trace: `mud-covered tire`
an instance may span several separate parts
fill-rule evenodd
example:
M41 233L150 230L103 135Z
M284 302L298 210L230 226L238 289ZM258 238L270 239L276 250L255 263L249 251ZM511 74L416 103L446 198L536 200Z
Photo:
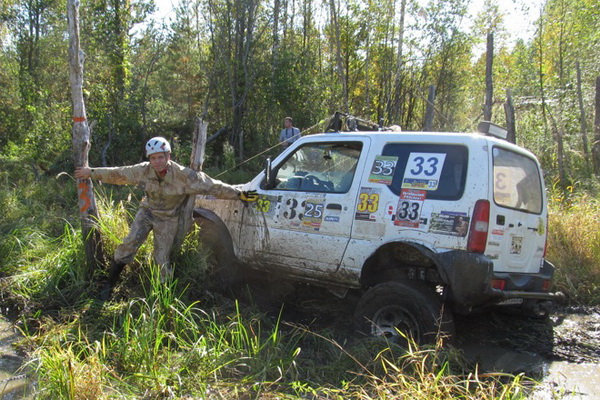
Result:
M231 251L223 240L213 222L204 219L201 224L200 239L202 246L201 251L206 254L206 269L204 272L204 284L207 289L218 291L225 294L237 293L243 282L243 268L237 261Z
M208 251L209 252L206 258L206 269L204 277L205 286L209 289L217 291L226 294L237 293L242 285L243 279L242 280L243 269L238 265L236 261L229 257L221 257L218 249L213 248Z
M454 325L451 312L443 306L439 297L432 288L421 282L415 281L394 281L379 284L371 288L361 297L355 311L354 322L357 331L370 336L383 337L387 340L402 345L406 345L407 341L405 337L409 337L418 344L434 344L439 337L445 342L450 341L454 333Z

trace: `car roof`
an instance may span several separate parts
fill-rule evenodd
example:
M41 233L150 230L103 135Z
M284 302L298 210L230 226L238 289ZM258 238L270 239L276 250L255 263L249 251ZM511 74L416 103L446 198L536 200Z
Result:
M533 154L525 148L509 142L505 140L479 133L453 132L435 132L413 131L344 131L340 132L331 132L309 135L304 137L336 138L343 137L368 137L377 141L392 142L397 141L416 142L427 142L439 144L443 143L464 144L477 144L493 146L497 145L529 156L535 158Z

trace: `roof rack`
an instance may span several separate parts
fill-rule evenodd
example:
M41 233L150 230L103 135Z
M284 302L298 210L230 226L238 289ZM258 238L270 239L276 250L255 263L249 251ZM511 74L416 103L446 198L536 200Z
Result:
M400 127L396 125L389 127L383 126L383 120L382 118L379 124L359 118L343 112L336 111L332 118L330 120L325 131L326 132L355 131L399 131Z

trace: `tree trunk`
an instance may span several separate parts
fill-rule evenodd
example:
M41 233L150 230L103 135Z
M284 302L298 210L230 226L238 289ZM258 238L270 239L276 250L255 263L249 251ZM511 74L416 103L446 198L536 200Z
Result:
M547 111L547 115L549 116L551 124L553 137L557 144L557 160L559 176L559 185L563 192L566 191L567 185L567 180L565 164L564 158L564 141L563 139L564 135L561 129L558 125L552 113Z
M435 87L436 86L432 85L429 87L429 91L425 116L424 126L423 130L427 132L432 130L434 115L435 92Z
M349 107L348 90L345 70L342 57L341 50L341 36L339 23L335 0L330 0L330 11L331 23L334 29L335 50L336 58L336 64L339 78L342 84L342 90L343 112L349 113Z
M593 155L594 171L596 176L600 176L600 76L598 76L596 80L595 105L595 113L594 130L595 134L594 141L592 149Z
M493 33L489 33L487 36L487 42L486 65L486 79L485 77L486 87L485 101L484 112L484 121L491 121L492 117L493 89L493 58L494 46Z
M404 44L405 24L406 4L406 0L401 0L400 7L400 15L398 31L398 45L396 61L396 72L394 80L393 93L393 105L388 109L388 113L390 121L394 121L399 124L402 122L402 79L404 63L404 57L403 48Z
M201 118L195 118L195 127L193 135L193 144L191 157L190 168L196 171L201 171L205 156L205 149L207 141L207 133L208 123L204 122ZM192 225L192 220L196 195L190 195L184 202L182 214L180 214L178 228L175 238L173 248L172 248L174 252L178 251L184 240Z
M508 131L507 137L507 141L511 143L516 143L516 132L515 115L515 111L513 103L510 89L506 90L507 99L504 105L506 121L507 126L506 127Z
M79 0L68 0L69 40L69 71L72 101L73 105L73 118L72 135L75 167L88 166L88 155L90 147L90 130L86 118L86 113L83 95L83 72L84 54L80 47L79 30ZM85 243L85 249L88 280L92 277L94 271L104 258L103 250L101 246L100 236L95 224L98 219L98 212L91 179L77 179L78 202L82 227L82 233Z
M585 109L583 100L582 89L581 70L579 61L576 62L577 78L577 91L580 113L580 125L584 155L586 162L587 167L590 168L590 159L589 146L587 134L587 125Z

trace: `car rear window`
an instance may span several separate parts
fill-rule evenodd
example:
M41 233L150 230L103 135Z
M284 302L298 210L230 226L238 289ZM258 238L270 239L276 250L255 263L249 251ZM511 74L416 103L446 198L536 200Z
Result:
M464 190L468 158L468 149L461 145L410 143L387 143L384 148L382 154L387 161L395 162L395 168L389 189L396 195L400 195L402 189L414 189L427 191L427 200L457 200L462 197ZM373 169L377 168L375 162Z
M531 213L540 214L542 211L542 189L541 178L537 163L528 157L499 147L494 147L493 152L494 176L494 199L495 203L501 206Z

